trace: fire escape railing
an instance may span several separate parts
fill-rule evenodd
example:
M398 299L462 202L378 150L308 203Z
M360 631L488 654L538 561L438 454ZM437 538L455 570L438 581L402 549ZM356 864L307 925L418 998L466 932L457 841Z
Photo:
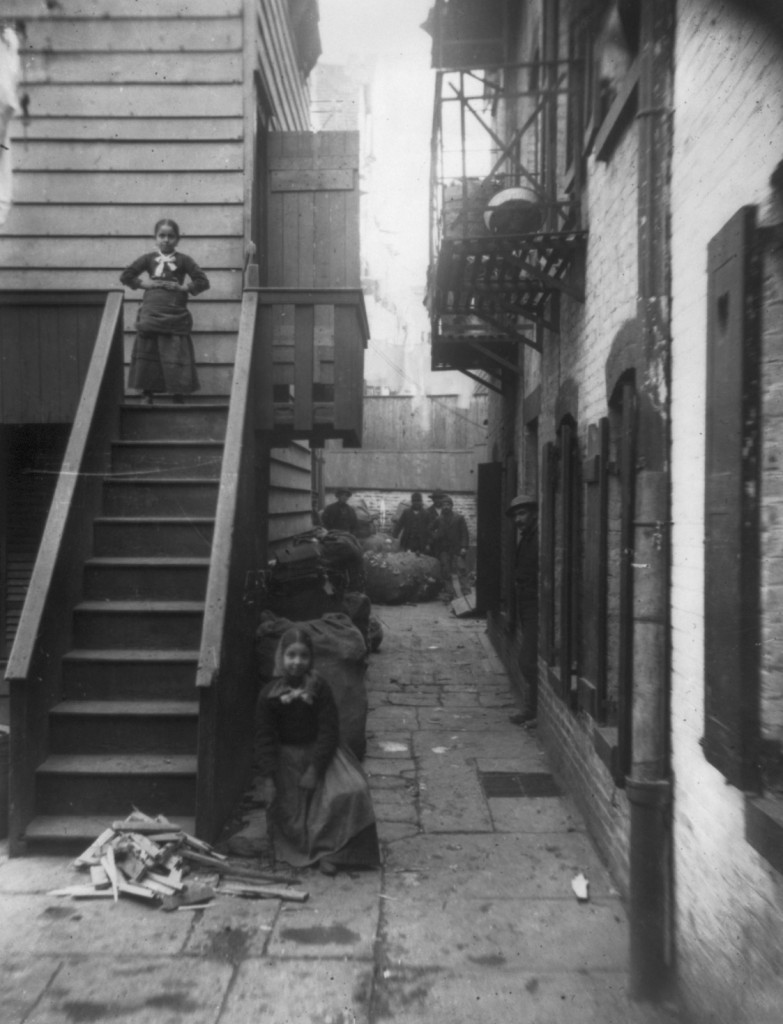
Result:
M475 349L484 342L523 342L539 347L533 324L557 331L560 295L581 299L580 283L570 280L568 272L585 237L580 227L581 168L573 165L567 177L566 159L570 122L580 105L574 101L574 61L539 61L499 65L486 69L461 68L437 71L431 149L429 306L433 324L433 343L447 338L464 340ZM508 353L496 353L495 363L509 362Z

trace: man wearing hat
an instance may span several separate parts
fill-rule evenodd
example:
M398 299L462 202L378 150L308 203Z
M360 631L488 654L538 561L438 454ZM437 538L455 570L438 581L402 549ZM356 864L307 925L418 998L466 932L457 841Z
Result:
M510 624L515 625L519 641L519 666L524 679L523 704L518 721L523 722L535 720L537 711L537 687L538 677L537 654L538 610L538 507L536 499L528 494L519 494L510 503L505 514L514 520L518 537L514 567L514 586L515 606L510 617Z
M392 531L393 538L399 537L401 550L422 553L426 550L428 543L428 522L427 513L424 508L422 494L417 491L411 494L409 507L405 508Z
M355 535L358 525L358 519L356 511L347 503L352 494L351 490L344 488L337 488L335 491L336 501L326 506L322 514L321 520L324 528L330 531L334 530L346 532Z
M442 506L443 499L449 496L442 490L437 488L428 496L432 504L426 509L426 513L428 525L428 529L431 529L437 520Z

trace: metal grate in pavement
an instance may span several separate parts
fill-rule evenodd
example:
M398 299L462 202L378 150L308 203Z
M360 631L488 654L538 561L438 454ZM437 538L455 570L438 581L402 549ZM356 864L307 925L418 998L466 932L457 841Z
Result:
M485 794L486 798L523 798L556 797L561 795L561 791L555 782L553 776L547 773L495 772L479 772L479 779Z

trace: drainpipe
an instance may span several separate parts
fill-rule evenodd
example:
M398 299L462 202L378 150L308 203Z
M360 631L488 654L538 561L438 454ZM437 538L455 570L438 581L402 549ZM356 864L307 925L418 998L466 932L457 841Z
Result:
M638 411L636 505L634 529L633 682L630 771L625 783L630 809L630 995L637 1000L659 1000L666 995L671 953L671 784L669 758L670 434L670 203L669 192L672 144L674 0L640 0L640 69L637 116L639 148L638 191L638 293L637 310L642 352L637 378Z

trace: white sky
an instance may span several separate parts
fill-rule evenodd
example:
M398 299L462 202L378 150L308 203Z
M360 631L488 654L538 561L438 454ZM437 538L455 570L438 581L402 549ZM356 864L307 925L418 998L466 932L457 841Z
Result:
M373 167L371 206L375 220L390 251L410 264L414 279L423 285L428 253L428 218L429 152L434 74L430 67L430 37L420 27L435 0L320 0L320 30L323 52L320 61L326 64L376 63L377 71L373 100L373 149L376 161Z

